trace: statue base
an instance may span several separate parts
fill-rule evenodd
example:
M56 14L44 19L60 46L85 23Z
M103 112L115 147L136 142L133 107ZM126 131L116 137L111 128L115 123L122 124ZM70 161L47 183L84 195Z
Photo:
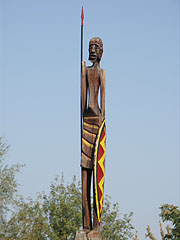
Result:
M86 233L86 232L82 230L83 231L80 231L76 232L75 240L102 240L101 235L99 232L100 231L97 231L93 230L88 233Z

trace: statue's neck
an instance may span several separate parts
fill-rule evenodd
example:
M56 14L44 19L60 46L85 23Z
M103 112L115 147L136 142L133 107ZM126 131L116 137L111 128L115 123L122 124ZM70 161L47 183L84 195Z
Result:
M96 62L95 61L91 67L94 68L100 68L100 63L101 62L97 61Z

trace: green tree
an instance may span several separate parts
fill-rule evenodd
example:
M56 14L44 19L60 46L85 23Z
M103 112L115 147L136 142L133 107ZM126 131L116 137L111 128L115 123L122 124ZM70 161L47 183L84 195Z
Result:
M75 233L81 228L82 222L81 188L80 183L76 181L76 177L74 177L72 183L65 185L63 176L62 175L60 182L57 176L51 185L49 194L42 193L37 196L36 200L30 199L24 200L22 196L18 195L18 185L16 179L16 175L21 169L22 165L18 164L10 166L10 167L4 163L5 158L8 151L9 147L4 139L0 136L0 240L70 240L74 239ZM102 219L102 239L120 240L118 239L126 240L133 236L132 232L133 228L131 223L132 213L123 215L120 219L119 206L117 203L111 206L111 200L107 195L105 198Z
M54 181L51 185L51 189L49 197L45 193L43 196L44 201L43 204L43 208L45 213L48 218L49 222L49 230L48 234L51 239L74 239L76 231L80 228L81 224L82 215L81 214L81 200L80 183L76 181L76 177L74 177L72 183L65 186L64 181L64 177L62 176L60 184L57 176Z
M178 207L173 205L164 204L159 208L161 209L161 213L160 215L163 221L169 221L171 222L173 227L172 227L171 231L170 231L165 235L165 239L180 240L180 211Z
M145 234L146 238L148 237L152 240L156 240L156 239L152 233L150 229L150 228L149 224L146 229L147 230L147 234Z
M102 219L101 228L102 226L102 237L103 239L112 240L121 240L121 239L125 240L131 238L133 235L132 231L134 228L131 223L131 219L133 215L132 211L128 214L124 214L122 218L120 218L119 208L119 204L117 203L113 204L112 208L111 205L111 199L108 195L107 197L106 195L103 208Z
M40 198L38 197L36 201L29 199L27 203L21 198L21 199L18 203L18 211L14 213L11 219L9 220L6 234L3 240L42 240L49 239L47 234L49 229L48 224L48 220L43 210L41 200L41 196Z
M21 168L21 165L17 164L10 167L9 166L4 164L4 161L9 148L4 138L0 136L0 227L0 238L1 240L6 231L7 227L7 216L11 214L12 208L16 203L16 199L17 187L18 185L15 178L17 172L19 172Z
M7 237L2 240L10 239L17 240L49 240L47 239L55 240L74 239L76 231L80 230L82 223L81 196L81 189L80 184L74 176L72 183L65 185L63 175L60 181L60 184L57 176L51 185L49 194L39 194L38 198L34 202L31 198L26 204L23 199L19 202L18 211L13 216L8 223L9 224ZM124 240L129 239L132 235L133 226L131 224L132 213L124 215L122 219L120 217L118 204L111 205L110 198L106 196L104 203L102 222L102 235L103 239L107 239L116 240L120 239Z
M163 222L168 221L170 221L172 225L172 227L171 229L169 225L166 226L166 234L162 227L162 223L160 221L160 227L161 239L164 240L170 239L173 240L180 240L180 211L177 206L165 204L163 204L160 208L161 211L160 216L162 218ZM152 234L149 226L147 226L147 234L144 236L148 237L153 240L157 240L156 239L153 234Z

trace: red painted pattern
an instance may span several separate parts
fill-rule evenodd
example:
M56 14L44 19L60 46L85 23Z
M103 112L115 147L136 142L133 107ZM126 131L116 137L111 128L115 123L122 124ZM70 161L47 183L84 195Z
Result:
M103 194L99 186L99 184L101 180L104 176L103 170L102 169L100 165L98 163L97 172L97 177L98 185L99 201L99 207L100 213L102 209L102 205L100 201L103 196ZM99 145L98 158L98 162L100 161L104 153L104 151L101 145L101 144ZM105 128L104 128L100 139L100 144L101 142L103 139L105 135ZM105 160L103 163L103 166L105 166ZM104 182L103 184L103 189L104 187Z
M100 223L101 217L104 193L104 183L105 165L105 140L106 134L105 125L105 121L104 121L101 126L99 131L97 140L96 145L96 149L95 154L96 152L95 159L95 166L94 170L95 182L95 190L96 196L95 194L97 210L97 216Z

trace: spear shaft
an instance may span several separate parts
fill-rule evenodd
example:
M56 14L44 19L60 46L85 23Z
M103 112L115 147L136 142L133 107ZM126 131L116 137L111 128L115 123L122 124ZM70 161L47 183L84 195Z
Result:
M83 8L82 6L81 19L81 64L83 60L83 23L84 17ZM82 70L82 69L81 68L81 70Z
M83 54L83 23L84 17L83 8L82 6L81 17L81 64L80 62L81 68L81 75L82 73L82 68ZM81 127L80 125L81 129L81 152L82 150L82 101L81 96L82 98L81 93L81 89L80 90L80 105L81 117L80 115L81 119L81 125L80 123ZM82 89L82 84L81 82L81 87Z

